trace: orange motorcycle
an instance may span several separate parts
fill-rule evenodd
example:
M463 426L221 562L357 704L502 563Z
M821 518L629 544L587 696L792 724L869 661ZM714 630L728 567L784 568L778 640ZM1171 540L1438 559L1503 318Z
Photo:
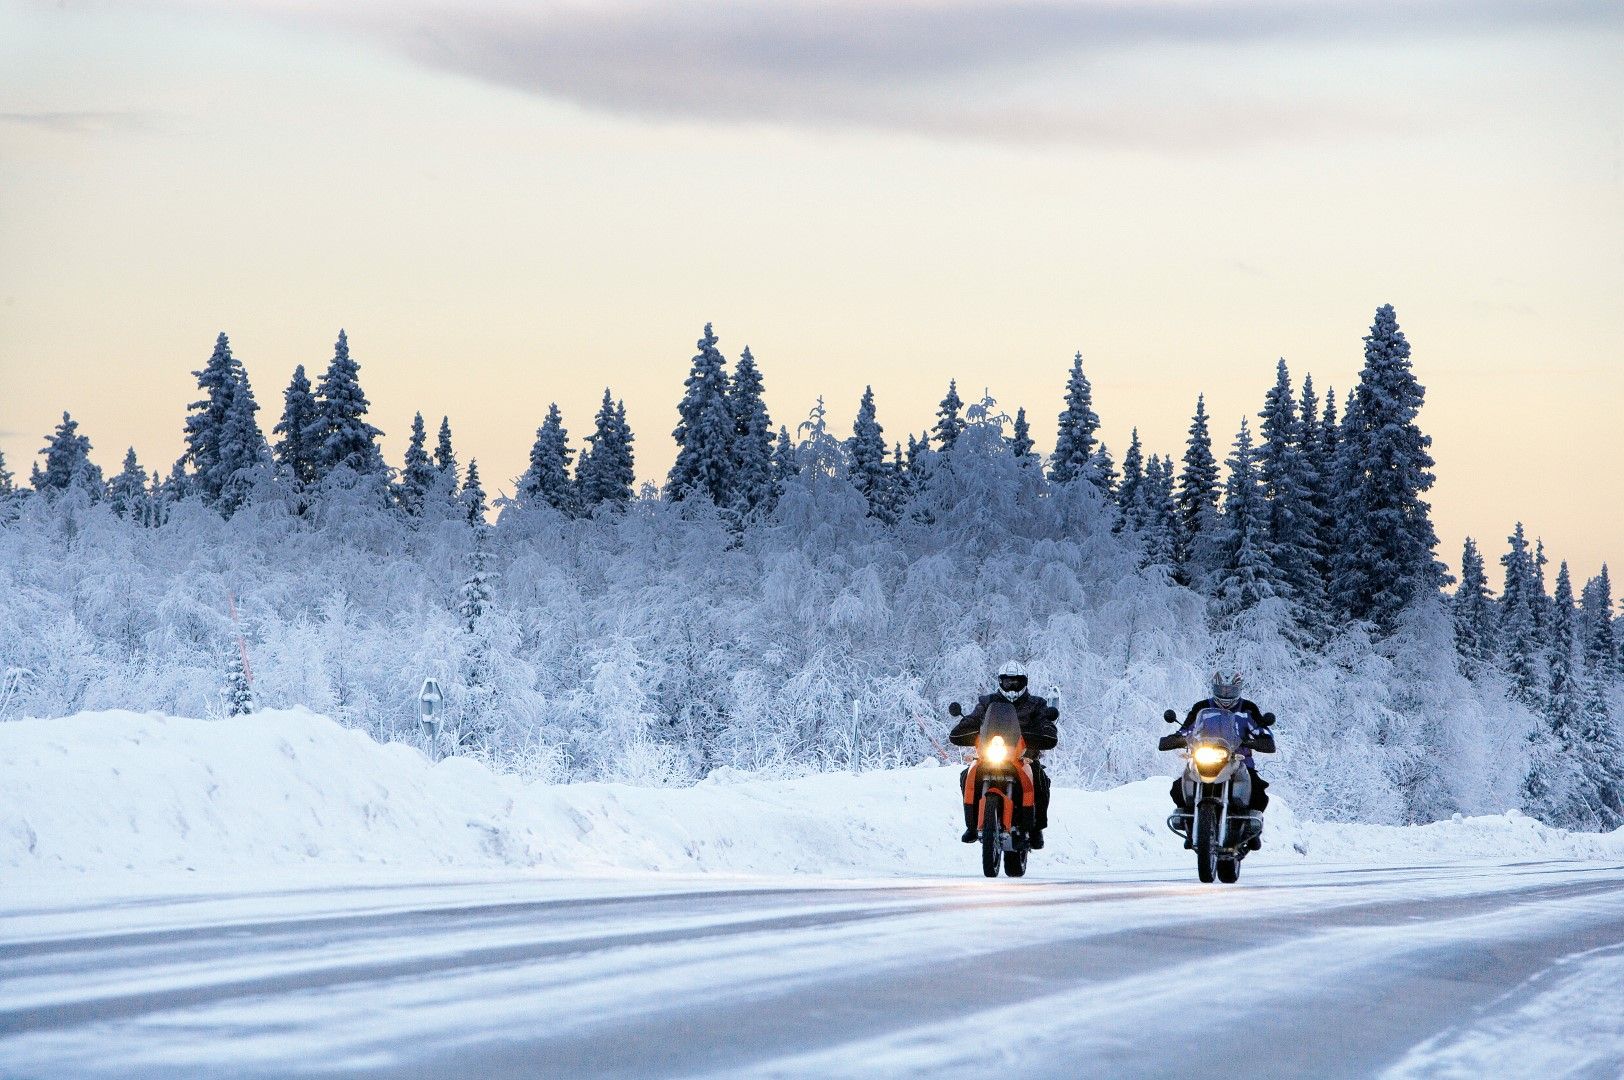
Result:
M1024 877L1030 850L1029 832L1035 811L1035 789L1032 771L1026 757L1028 750L1015 707L1006 701L993 701L987 708L964 779L963 798L966 805L976 807L974 821L981 823L979 832L984 876L997 877L1001 866L1009 877ZM956 702L949 704L949 715L962 717L962 707Z

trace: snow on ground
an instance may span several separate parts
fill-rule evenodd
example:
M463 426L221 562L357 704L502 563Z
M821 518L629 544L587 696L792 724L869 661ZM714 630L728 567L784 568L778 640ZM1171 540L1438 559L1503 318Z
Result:
M975 863L970 850L958 844L957 769L929 766L887 772L765 779L726 770L693 787L656 789L613 784L531 785L463 758L432 763L409 745L385 744L301 709L212 721L113 711L0 724L0 880L226 871L238 868L390 868L417 871L528 868L561 872L671 871L734 874L813 874L845 877L963 875ZM1405 828L1315 823L1294 819L1284 799L1271 806L1265 849L1248 866L1287 862L1404 864L1477 858L1614 859L1624 856L1624 831L1600 836L1553 831L1516 812ZM1167 779L1154 778L1103 792L1055 789L1049 847L1034 858L1049 873L1180 865L1188 859L1165 827Z

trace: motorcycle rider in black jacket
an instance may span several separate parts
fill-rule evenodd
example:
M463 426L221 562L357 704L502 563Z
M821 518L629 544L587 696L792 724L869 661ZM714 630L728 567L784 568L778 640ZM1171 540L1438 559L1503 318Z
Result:
M1028 693L1028 676L1025 666L1015 661L1008 661L998 671L998 691L980 697L973 711L963 716L951 731L949 741L958 746L975 746L988 705L1001 698L1013 704L1029 752L1034 791L1034 819L1030 829L1030 845L1034 850L1044 847L1043 831L1047 826L1047 814L1050 792L1050 780L1039 759L1040 752L1054 747L1058 740L1056 722L1060 713L1045 698ZM973 844L978 836L975 805L964 804L966 829L960 840ZM960 776L960 791L964 788L967 769Z
M1272 715L1265 719L1265 715L1254 702L1241 697L1242 677L1238 672L1228 676L1214 673L1211 696L1194 704L1189 710L1183 723L1175 733L1162 737L1157 747L1161 750L1175 750L1185 746L1188 733L1200 711L1209 708L1218 708L1241 715L1249 721L1249 728L1242 754L1251 779L1251 796L1250 809L1260 812L1268 805L1267 784L1257 772L1252 756L1253 751L1272 754L1276 751L1274 737L1267 727L1274 722ZM1174 780L1170 793L1174 802L1182 809L1191 810L1184 795L1182 777Z

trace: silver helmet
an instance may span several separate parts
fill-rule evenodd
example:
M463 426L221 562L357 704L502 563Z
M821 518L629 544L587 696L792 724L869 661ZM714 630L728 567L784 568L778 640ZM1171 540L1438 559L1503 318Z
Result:
M1224 709L1232 709L1239 703L1243 679L1238 672L1226 676L1220 672L1215 672L1213 676L1211 697L1214 703Z
M1028 673L1025 665L1011 659L1001 666L997 674L999 691L1005 699L1012 702L1016 701L1026 694L1028 685Z

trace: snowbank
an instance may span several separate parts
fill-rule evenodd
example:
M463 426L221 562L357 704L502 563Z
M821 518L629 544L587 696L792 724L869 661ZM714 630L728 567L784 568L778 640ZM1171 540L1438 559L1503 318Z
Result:
M433 763L405 744L383 745L320 716L294 709L217 722L114 711L0 724L0 878L62 872L206 870L272 866L367 865L414 869L530 867L553 871L645 870L870 875L963 875L975 865L972 852L958 844L957 770L939 767L768 780L726 772L688 789L653 789L611 784L529 785L462 758ZM1268 847L1256 860L1406 864L1467 857L1615 859L1624 854L1624 831L1600 836L1553 831L1518 813L1405 828L1301 823L1277 800L1270 817ZM1104 792L1055 789L1049 845L1034 873L1183 865L1186 858L1164 826L1167 780L1154 778Z

